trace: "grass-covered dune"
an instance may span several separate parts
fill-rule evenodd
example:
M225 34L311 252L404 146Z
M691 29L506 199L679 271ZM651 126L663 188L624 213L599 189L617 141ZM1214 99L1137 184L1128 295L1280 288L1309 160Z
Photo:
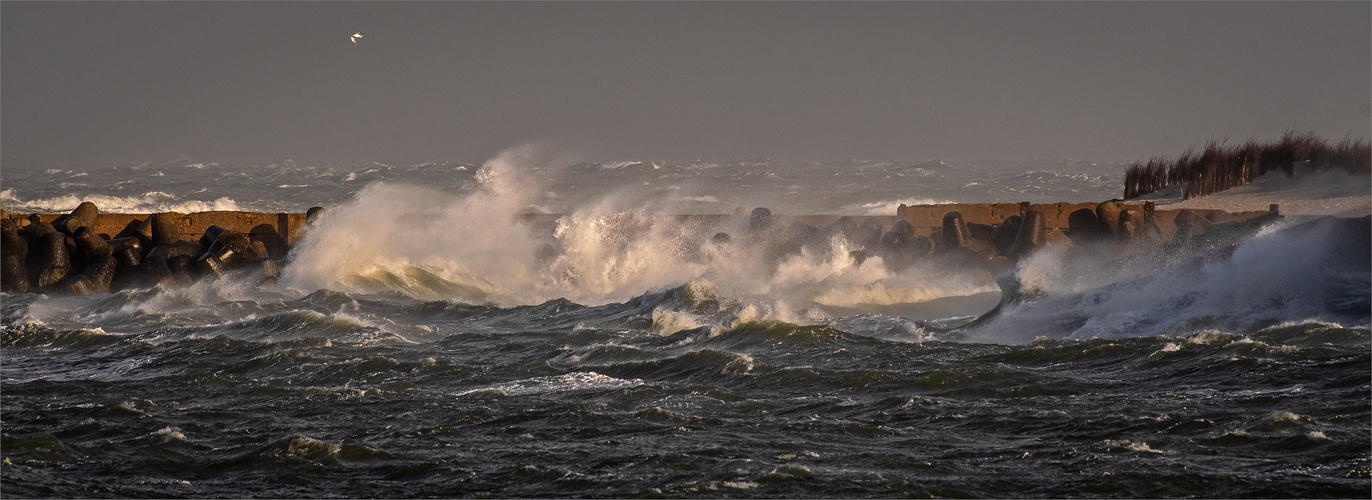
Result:
M1183 186L1183 200L1210 194L1246 184L1266 173L1281 170L1289 178L1294 176L1297 164L1308 162L1315 171L1338 169L1354 174L1372 174L1372 146L1364 139L1355 140L1347 139L1335 144L1309 133L1287 132L1279 141L1266 143L1251 140L1240 145L1231 145L1211 141L1200 151L1190 148L1174 159L1155 157L1145 162L1137 162L1127 167L1123 198L1132 199L1172 186Z

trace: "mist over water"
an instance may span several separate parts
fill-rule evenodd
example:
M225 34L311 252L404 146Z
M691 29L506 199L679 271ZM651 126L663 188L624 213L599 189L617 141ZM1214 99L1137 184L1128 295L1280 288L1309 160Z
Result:
M824 317L823 311L809 311L815 305L850 307L864 304L885 305L996 291L985 275L978 279L925 266L892 273L878 257L858 263L850 253L858 248L844 238L828 238L795 254L779 257L772 250L785 228L750 235L747 215L733 216L718 226L678 222L671 205L613 195L595 204L574 209L548 227L514 221L514 216L544 187L525 179L511 154L491 160L477 173L477 188L463 195L451 195L415 185L375 184L363 189L353 202L330 209L306 234L281 280L283 285L305 290L326 288L357 292L375 292L399 287L401 292L445 298L424 277L437 277L461 299L506 305L533 304L560 298L591 305L625 301L647 291L658 291L686 284L730 297L751 299L784 321ZM710 240L718 231L738 236L736 241L721 245Z
M104 211L232 206L245 210L327 210L307 228L277 284L258 287L239 277L91 296L3 295L2 466L5 492L20 496L588 496L787 497L814 496L1364 496L1369 477L1372 376L1370 225L1364 220L1288 217L1259 230L1136 251L1108 244L1042 250L998 276L948 260L888 261L836 233L791 225L784 214L876 214L888 230L896 204L935 201L1097 201L1115 197L1119 171L1078 161L993 166L944 162L779 165L768 162L560 164L533 149L517 147L479 165L224 167L169 164L72 173L5 169L4 206L20 213L102 196ZM974 328L949 330L999 305L999 314ZM758 205L778 214L768 226L749 217Z
M962 202L1033 202L1090 201L1119 197L1125 163L1052 160L1015 162L950 160L787 162L763 160L672 163L647 160L573 161L543 146L533 145L509 149L484 162L437 162L413 164L319 164L289 160L265 164L226 164L180 159L135 164L57 165L8 159L4 165L5 182L0 197L8 211L66 212L84 200L99 200L111 213L154 213L160 211L238 210L300 213L313 206L331 206L346 203L367 186L377 182L423 185L449 194L462 194L478 188L477 172L495 163L507 163L507 173L523 185L540 187L523 190L525 206L518 207L520 212L565 213L613 198L622 202L649 203L671 214L728 214L740 207L767 206L778 213L810 214L891 215L899 204Z
M1047 298L1021 304L975 335L977 339L1000 342L1028 341L1038 336L1086 339L1188 334L1197 331L1249 332L1291 321L1320 321L1367 326L1372 274L1368 259L1357 250L1369 246L1366 218L1352 224L1340 224L1331 220L1303 221L1290 219L1267 226L1249 239L1221 246L1202 246L1192 251L1176 253L1147 252L1106 264L1060 249L1046 250L1021 263L1015 275L1026 287Z

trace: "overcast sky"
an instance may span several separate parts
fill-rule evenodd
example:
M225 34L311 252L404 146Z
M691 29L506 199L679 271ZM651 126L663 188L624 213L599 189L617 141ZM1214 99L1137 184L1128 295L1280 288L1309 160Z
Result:
M0 3L0 146L5 157L66 163L159 160L183 155L205 161L478 161L508 147L539 141L607 160L771 159L1058 159L1125 160L1176 153L1205 139L1274 139L1291 128L1339 139L1372 134L1372 2L1068 3L674 3L118 2L6 2ZM366 33L356 46L347 39L355 30Z

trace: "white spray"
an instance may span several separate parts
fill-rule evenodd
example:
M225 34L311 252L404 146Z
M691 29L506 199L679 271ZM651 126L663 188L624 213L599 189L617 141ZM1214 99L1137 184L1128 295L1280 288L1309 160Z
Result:
M1043 296L1040 300L1023 303L1005 312L993 322L972 334L976 340L1017 343L1043 336L1054 338L1118 338L1191 333L1207 329L1247 332L1291 321L1349 322L1366 325L1367 315L1355 306L1344 312L1330 307L1330 302L1361 294L1364 301L1372 279L1364 255L1348 255L1340 249L1341 227L1326 219L1298 227L1290 220L1267 226L1252 237L1238 243L1231 252L1222 250L1195 255L1158 254L1156 259L1131 259L1128 266L1118 262L1095 262L1056 248L1039 252L1021 264L1016 275L1025 288Z
M559 219L551 230L515 221L542 188L524 173L536 155L527 148L505 152L486 163L476 177L480 185L470 194L457 195L414 186L379 183L364 188L350 204L332 208L306 232L280 282L284 285L306 291L324 288L354 292L396 290L420 298L517 305L562 298L589 305L624 301L647 292L688 284L748 302L757 316L786 321L802 321L824 316L810 308L825 305L849 307L862 304L891 304L994 291L996 287L921 268L891 274L877 257L858 264L849 254L848 242L835 237L826 248L810 249L776 260L743 234L744 217L733 218L722 227L711 228L678 221L666 208L639 201L632 196L613 196L591 206L579 208ZM736 235L733 243L716 245L708 240L717 230Z

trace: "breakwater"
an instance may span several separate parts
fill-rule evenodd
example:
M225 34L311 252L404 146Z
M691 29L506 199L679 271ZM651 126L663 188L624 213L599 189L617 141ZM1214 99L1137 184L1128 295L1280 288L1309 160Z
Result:
M821 246L835 236L846 238L856 260L880 255L889 266L900 266L924 258L943 258L954 264L983 267L995 273L1011 268L1016 261L1047 245L1082 245L1103 242L1135 245L1195 237L1215 226L1270 220L1280 215L1275 204L1270 211L1232 213L1215 210L1156 210L1152 203L1022 203L901 205L892 216L778 215L763 207L747 213L672 216L676 222L696 228L702 236L700 244L729 244L736 239L772 247L777 258ZM261 283L275 279L291 250L302 238L311 220L324 212L318 207L307 213L265 213L222 211L192 213L106 214L87 201L68 214L3 214L4 291L84 294L158 285L183 285L202 278L218 278L234 271ZM514 216L517 222L528 225L533 236L551 238L561 215L527 214ZM558 249L548 244L538 252L541 259L554 257ZM622 230L632 232L631 223Z
M770 215L766 210L694 217L609 209L517 218L508 210L415 213L424 203L373 206L352 202L297 226L279 285L254 286L255 262L184 288L162 285L87 296L63 296L62 285L3 296L4 490L17 497L148 496L566 496L778 497L869 496L1139 495L1354 496L1367 485L1368 218L1285 221L1253 231L1270 213L1240 222L1212 222L1235 214L1155 211L1142 229L1143 205L1116 203L1021 207L1015 204L918 206L872 218ZM199 249L202 237L227 247L263 222L220 217L225 226L179 227L206 214L138 215L108 231L134 224ZM991 266L975 249L1009 233L1016 216L1046 230L1015 232L1006 260L1044 234L1045 248L996 276L953 268L955 264ZM767 270L768 258L829 233L829 255L806 250ZM45 215L37 219L89 237L100 224L79 214L76 224ZM881 241L863 243L831 236L879 224ZM922 258L896 224L941 246ZM43 225L6 226L6 248ZM534 245L557 244L550 262L537 262ZM856 265L848 251L882 255ZM976 482L991 466L1003 479ZM920 260L901 270L896 255Z

